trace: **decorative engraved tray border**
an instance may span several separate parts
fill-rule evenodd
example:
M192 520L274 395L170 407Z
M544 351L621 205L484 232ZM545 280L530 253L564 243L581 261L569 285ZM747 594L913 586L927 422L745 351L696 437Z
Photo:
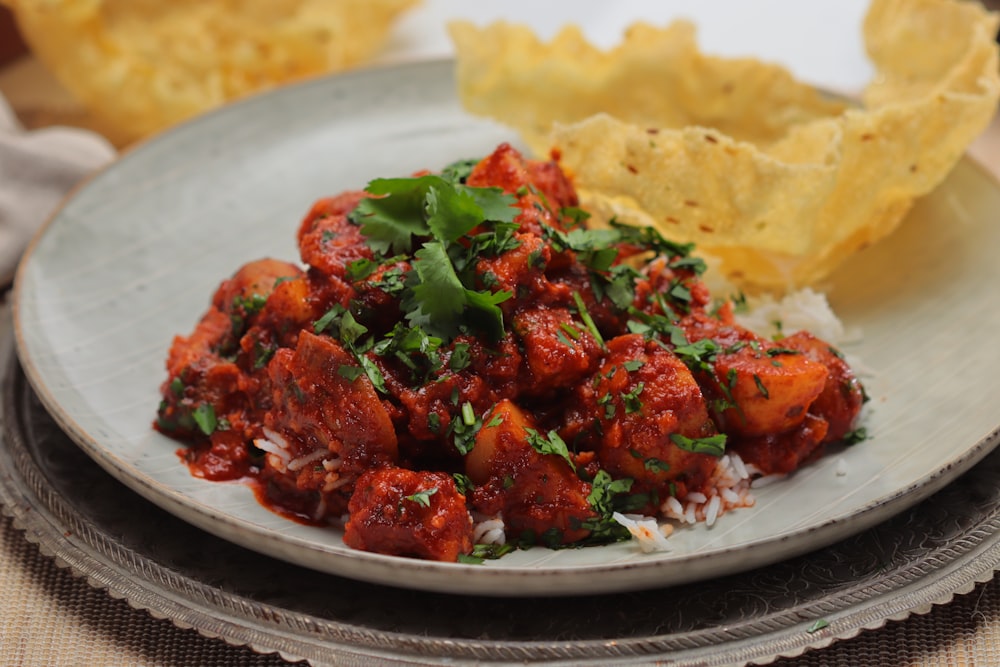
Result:
M549 664L633 664L667 660L674 665L735 665L767 663L780 656L794 656L942 604L992 578L1000 560L1000 451L993 452L974 468L928 500L873 529L813 553L758 570L701 583L625 594L564 598L499 599L425 593L356 582L289 565L230 544L182 522L132 493L89 460L50 419L22 375L13 350L9 311L1 309L0 328L0 502L30 540L59 563L135 607L211 637L319 665L545 662Z

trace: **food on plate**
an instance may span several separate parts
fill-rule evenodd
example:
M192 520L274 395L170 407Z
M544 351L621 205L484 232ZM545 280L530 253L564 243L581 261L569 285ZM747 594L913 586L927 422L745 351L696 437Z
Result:
M832 98L796 80L783 68L754 60L712 57L698 51L694 26L682 20L662 29L640 23L631 27L618 47L604 52L589 44L579 30L570 26L546 44L524 27L499 22L482 28L466 22L453 23L451 33L457 52L457 78L462 102L470 112L490 116L515 127L539 157L555 147L593 217L650 225L672 240L698 243L699 251L717 257L728 279L749 289L780 291L816 283L851 255L893 232L914 200L940 183L975 136L987 126L996 111L1000 88L997 34L998 16L977 3L954 0L873 0L864 23L864 40L877 73L857 104Z
M864 393L859 381L831 345L803 331L774 341L736 324L732 300L713 300L699 276L704 266L689 244L674 243L651 229L620 225L590 229L574 188L556 161L530 160L505 143L484 159L457 162L440 172L373 180L366 189L317 200L299 225L298 240L303 266L275 259L252 260L220 285L193 333L173 339L155 428L190 445L180 451L193 473L211 480L248 480L265 505L302 522L344 525L344 542L356 549L445 561L491 558L517 547L601 544L648 533L648 520L710 523L730 509L752 505L749 485L753 477L787 474L821 455L829 444L853 439Z
M101 129L118 143L126 143L248 93L307 76L336 71L361 63L376 53L397 17L417 0L170 0L0 0L14 11L19 27L35 55L102 123Z

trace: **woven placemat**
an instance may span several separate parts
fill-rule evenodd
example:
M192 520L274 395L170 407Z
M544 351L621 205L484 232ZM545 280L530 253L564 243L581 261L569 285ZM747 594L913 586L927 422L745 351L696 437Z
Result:
M220 640L203 637L194 630L178 628L166 620L155 619L87 583L42 554L6 516L0 519L0 664L33 667L92 665L146 666L237 665L268 667L288 664L276 655L261 655L245 647L233 647ZM955 667L1000 665L1000 583L995 579L924 615L915 616L808 653L795 659L780 659L773 664L783 667L941 666Z

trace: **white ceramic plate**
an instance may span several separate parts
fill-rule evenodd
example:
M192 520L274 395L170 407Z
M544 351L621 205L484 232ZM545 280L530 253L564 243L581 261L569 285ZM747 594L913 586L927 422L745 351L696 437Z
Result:
M728 513L713 526L677 530L669 553L642 555L631 544L558 551L535 548L478 566L426 562L348 550L336 530L305 527L262 509L246 486L196 480L176 457L177 443L151 430L171 336L192 329L218 283L245 262L262 256L297 259L294 235L298 222L315 198L362 186L371 178L440 167L456 159L484 155L502 140L516 140L509 130L463 113L454 95L450 62L437 62L370 70L306 83L244 101L177 128L129 152L71 196L32 245L18 272L15 288L15 327L20 358L36 391L63 428L95 460L132 489L197 526L252 549L313 568L370 581L437 591L499 595L582 594L667 585L745 570L814 549L861 530L926 497L978 461L996 444L1000 419L1000 310L995 290L1000 281L1000 189L984 171L964 159L937 192L921 201L895 236L853 259L830 281L828 295L846 325L861 328L864 340L849 350L875 372L866 382L874 403L867 425L872 439L806 467L787 480L757 491L757 507Z

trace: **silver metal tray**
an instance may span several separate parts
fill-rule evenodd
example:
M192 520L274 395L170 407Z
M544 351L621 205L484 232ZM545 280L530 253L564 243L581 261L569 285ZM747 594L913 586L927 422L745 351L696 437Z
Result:
M668 660L673 665L735 665L767 663L780 656L792 656L930 609L992 578L1000 558L1000 451L995 451L958 480L914 508L874 528L821 550L764 568L701 583L633 593L572 598L485 598L420 592L368 584L319 573L259 555L196 529L140 498L93 463L52 421L25 380L13 350L7 309L0 312L0 501L29 539L96 586L176 625L289 659L305 659L314 665L511 663L584 664L642 664Z

